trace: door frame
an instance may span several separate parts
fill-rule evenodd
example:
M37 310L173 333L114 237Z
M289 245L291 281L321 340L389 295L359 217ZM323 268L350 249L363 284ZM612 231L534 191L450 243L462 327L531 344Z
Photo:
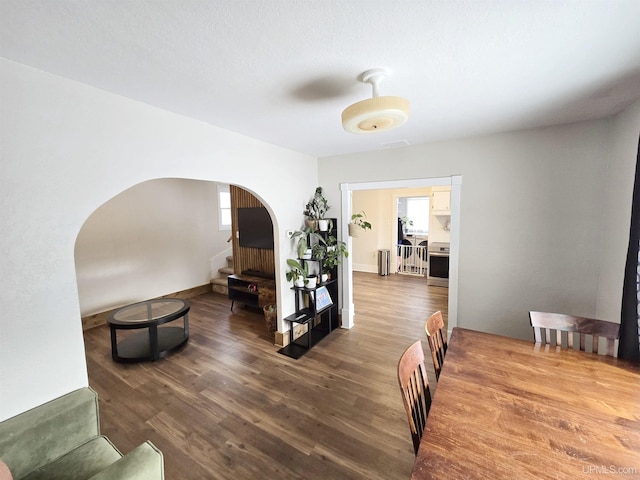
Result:
M460 205L462 182L462 175L456 175L445 177L378 181L370 182L340 183L341 199L341 229L343 239L347 244L348 251L352 251L352 239L348 235L348 226L352 212L352 191L371 190L447 186L451 186L450 259L448 297L448 330L449 336L453 328L457 326L459 246L460 240ZM352 266L353 255L345 258L341 265L343 282L342 297L342 328L351 329L354 325L353 282Z

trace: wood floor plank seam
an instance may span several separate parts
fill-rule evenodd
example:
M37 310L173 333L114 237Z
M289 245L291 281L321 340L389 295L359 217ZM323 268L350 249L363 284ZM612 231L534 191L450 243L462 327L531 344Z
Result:
M425 277L374 274L354 272L355 328L335 330L298 361L279 354L267 331L262 314L241 308L231 313L229 300L221 294L209 293L190 298L190 339L185 348L157 362L125 365L112 362L108 327L101 326L84 332L89 383L98 392L102 432L126 453L148 438L164 452L166 479L355 479L395 480L409 478L414 458L411 439L396 377L397 361L405 348L419 338L428 349L423 327L427 317L439 309L447 316L447 288L427 286ZM430 384L436 389L435 376L427 365Z

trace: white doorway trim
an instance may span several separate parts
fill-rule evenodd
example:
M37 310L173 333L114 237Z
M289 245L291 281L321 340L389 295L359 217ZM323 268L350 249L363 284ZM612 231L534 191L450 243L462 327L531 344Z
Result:
M451 186L450 261L448 300L448 334L457 324L459 248L460 234L460 204L462 176L456 176L432 178L380 181L376 182L340 183L341 197L341 228L343 240L347 243L348 251L352 250L352 239L348 235L348 225L352 212L352 191L442 186ZM354 325L353 282L352 267L352 254L342 262L343 293L342 304L342 328L351 329Z

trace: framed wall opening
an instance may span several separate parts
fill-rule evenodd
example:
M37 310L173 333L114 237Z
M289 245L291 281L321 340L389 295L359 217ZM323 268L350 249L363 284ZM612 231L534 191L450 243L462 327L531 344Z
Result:
M352 213L352 196L354 191L443 186L451 186L451 202L450 243L451 247L449 273L448 310L448 328L449 332L457 325L458 279L460 229L460 203L462 183L462 176L451 176L445 177L351 183L344 183L340 184L341 196L341 216L342 220L341 231L347 233L349 220ZM341 315L343 328L352 328L354 324L353 279L353 256L348 256L342 266L343 290ZM343 240L347 241L348 249L352 250L352 241L350 237L345 236Z

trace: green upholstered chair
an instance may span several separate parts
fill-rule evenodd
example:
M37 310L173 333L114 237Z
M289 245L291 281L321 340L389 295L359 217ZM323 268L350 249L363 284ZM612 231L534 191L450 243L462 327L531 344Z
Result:
M123 456L108 439L100 434L97 394L87 386L6 420L0 423L0 460L7 465L14 480L59 480L64 479L85 480L109 480L124 479L147 480L164 479L164 468L163 455L152 443L147 441Z

